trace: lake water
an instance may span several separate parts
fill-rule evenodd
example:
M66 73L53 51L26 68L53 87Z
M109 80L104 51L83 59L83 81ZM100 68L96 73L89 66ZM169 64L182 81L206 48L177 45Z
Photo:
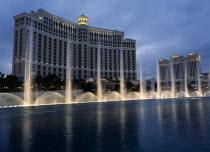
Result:
M87 103L64 105L58 105L29 107L7 108L0 109L0 152L8 151L15 152L60 152L64 151L81 152L155 152L210 152L210 98L203 98L201 99L175 100L155 100L110 102L100 103Z

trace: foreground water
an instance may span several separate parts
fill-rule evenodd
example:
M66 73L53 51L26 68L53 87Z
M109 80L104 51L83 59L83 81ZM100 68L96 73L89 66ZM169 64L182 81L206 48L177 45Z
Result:
M0 109L0 151L22 152L27 151L34 152L59 152L63 151L84 152L148 152L152 151L169 152L179 152L183 151L198 152L210 152L210 98L204 98L202 99L174 100L156 100L134 101L95 103L64 105L58 105L30 107L6 108Z

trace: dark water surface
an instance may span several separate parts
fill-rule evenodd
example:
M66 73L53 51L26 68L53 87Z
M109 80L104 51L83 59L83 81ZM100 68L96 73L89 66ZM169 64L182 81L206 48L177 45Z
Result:
M160 101L156 100L134 101L117 102L95 103L47 106L10 108L0 109L0 152L5 152L9 151L14 152L60 152L64 151L81 152L153 152L210 152L210 98L202 98L204 99L174 100L164 100Z

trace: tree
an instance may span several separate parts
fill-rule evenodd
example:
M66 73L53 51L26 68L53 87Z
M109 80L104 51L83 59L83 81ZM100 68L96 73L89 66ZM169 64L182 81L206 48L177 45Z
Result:
M72 84L73 88L78 89L83 89L85 86L86 85L85 80L79 79L74 79L72 82Z
M85 83L83 90L85 92L89 92L96 93L96 89L97 89L95 84L92 82L89 82Z
M119 92L120 88L120 85L119 84L115 84L114 88L114 92L115 91Z
M19 82L17 76L11 75L7 75L3 80L3 84L4 88L7 88L3 91L12 91L12 92L17 91L20 89L18 88L22 86L20 85L22 85L20 81Z
M128 81L127 80L126 85L127 91L132 91L132 90L134 86L132 82Z
M59 86L60 88L62 83L61 80L58 76L54 74L51 74L43 78L43 83L46 90L55 90L59 89Z
M34 89L37 90L41 90L43 86L43 84L44 80L43 82L44 78L40 75L36 75L33 80L34 85Z
M4 74L0 72L0 91L4 89Z

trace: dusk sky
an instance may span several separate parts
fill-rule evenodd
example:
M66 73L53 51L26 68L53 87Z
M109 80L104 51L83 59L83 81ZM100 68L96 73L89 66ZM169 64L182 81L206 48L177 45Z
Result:
M77 22L77 17L83 13L89 17L89 25L92 26L101 28L117 30L125 32L125 37L137 40L137 65L140 57L143 59L143 69L145 77L156 75L156 61L160 58L168 58L174 54L186 56L189 52L201 53L202 61L202 72L208 72L208 68L210 61L210 0L131 0L127 1L119 0L69 0L19 0L0 0L0 62L0 71L9 74L12 72L12 61L13 39L13 16L14 16L23 12L37 11L37 9L41 8L55 15L74 22Z

